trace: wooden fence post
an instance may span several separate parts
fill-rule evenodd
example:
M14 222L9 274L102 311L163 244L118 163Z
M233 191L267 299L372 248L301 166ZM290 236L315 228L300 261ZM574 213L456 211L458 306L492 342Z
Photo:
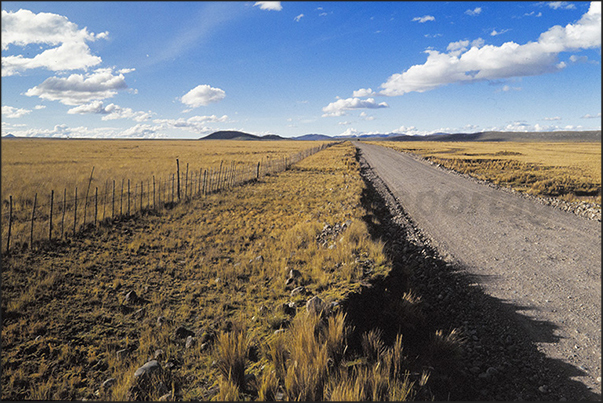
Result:
M108 190L108 180L106 180L105 183L103 195L103 218L102 220L104 221L106 217L106 209L107 199L106 201Z
M260 174L260 162L258 162L256 170L256 180L259 180Z
M179 161L180 160L176 159L177 165L177 191L178 201L180 201L180 174L179 165Z
M153 174L153 209L156 209L156 194L155 192L156 188L155 181L155 177Z
M171 202L174 203L174 174L172 174L172 195Z
M112 220L114 220L115 216L115 180L113 180L112 195Z
M33 207L32 212L31 224L30 241L30 249L33 249L33 237L34 223L35 213L37 201L37 194L36 192L34 199Z
M130 179L128 179L128 183L127 202L127 211L128 217L130 214Z
M75 189L74 212L74 216L73 233L75 237L76 231L77 213L77 186Z
M64 190L63 209L62 215L61 230L61 238L65 237L64 236L64 222L66 211L66 187Z
M53 216L53 204L54 194L54 190L51 190L50 205L49 227L49 241L53 240L52 239L52 234L53 224L52 220Z
M92 179L93 178L94 166L93 166L89 180L85 197L84 214L83 225L87 224L86 223L87 202L88 202L89 191Z
M143 185L144 181L141 181L141 186L140 203L140 209L141 213L143 209L143 204L144 194Z
M186 167L185 185L184 199L186 200L188 196L188 177L189 165L187 162Z
M6 252L8 253L10 246L11 231L12 225L12 195L10 195L9 198L9 217L8 232L7 243Z
M95 228L97 224L98 204L98 187L95 187L95 206L94 223Z
M120 216L123 215L123 198L124 184L124 180L122 177L122 183L120 197Z
M206 184L207 170L204 170L203 175L202 192L204 197L206 194Z

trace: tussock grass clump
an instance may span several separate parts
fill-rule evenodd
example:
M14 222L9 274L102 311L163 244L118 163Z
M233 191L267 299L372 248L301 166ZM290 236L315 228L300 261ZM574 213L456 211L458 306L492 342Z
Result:
M250 345L246 332L240 325L237 325L233 331L226 333L220 333L217 338L215 346L217 350L217 367L223 378L233 385L237 387L237 394L239 389L244 389L245 385L245 371L246 361Z

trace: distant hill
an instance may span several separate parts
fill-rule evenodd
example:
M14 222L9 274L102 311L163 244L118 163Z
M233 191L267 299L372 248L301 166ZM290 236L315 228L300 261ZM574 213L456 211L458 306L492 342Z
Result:
M327 135L317 134L308 134L292 138L295 140L310 141L324 141L333 140L333 137Z
M200 140L285 140L282 137L274 134L271 134L263 136L259 136L243 132L237 131L218 131L204 137Z
M439 133L430 135L422 136L401 135L387 138L381 140L400 141L497 141L503 142L510 141L528 142L533 141L553 142L557 141L561 142L566 141L574 142L597 141L601 141L601 130L596 131L565 131L543 132L502 132L492 131L476 133L459 133L451 134Z
M8 133L10 134L8 134L4 136L1 137L5 138L16 138L16 136L13 136L15 135Z

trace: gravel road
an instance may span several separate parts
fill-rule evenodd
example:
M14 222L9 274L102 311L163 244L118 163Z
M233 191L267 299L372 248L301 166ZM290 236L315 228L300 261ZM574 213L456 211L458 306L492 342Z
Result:
M499 190L432 165L419 157L374 145L355 143L363 159L384 184L413 222L450 267L460 267L471 276L478 287L501 306L511 307L517 320L513 321L514 330L531 341L549 362L558 362L565 370L567 378L582 384L586 394L571 396L571 389L566 389L561 400L601 399L601 223L550 207L513 193ZM540 392L546 393L560 385L541 385Z

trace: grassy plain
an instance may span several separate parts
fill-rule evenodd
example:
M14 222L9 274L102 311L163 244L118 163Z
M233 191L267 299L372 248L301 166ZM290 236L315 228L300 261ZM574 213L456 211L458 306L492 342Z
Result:
M157 399L167 394L186 400L239 400L402 400L416 397L429 381L425 361L417 368L403 347L401 334L389 345L381 339L379 328L363 335L361 348L352 349L346 342L351 330L338 304L373 280L387 276L393 266L384 253L383 242L370 236L365 219L368 213L360 202L364 187L351 143L333 146L301 161L285 172L223 192L191 200L159 213L145 213L101 227L49 250L24 251L3 257L2 284L2 400L92 399L97 400ZM392 316L421 324L420 299L409 290L400 301L391 301ZM155 356L163 369L148 386L136 383L134 371ZM439 333L424 343L434 343L432 351L457 351L456 335ZM312 296L319 296L331 314L310 315L304 306ZM190 330L197 343L186 348L184 328ZM285 284L293 269L300 271L289 288ZM113 387L100 386L113 377ZM290 288L304 286L296 295ZM126 298L134 290L139 298ZM214 161L226 158L216 154Z
M401 151L415 153L450 169L534 195L559 197L568 201L585 200L601 204L601 142L595 142L432 142L372 142L376 144L385 146Z
M197 170L219 166L222 161L229 167L231 163L240 164L254 164L284 157L315 145L304 141L262 141L260 147L251 147L248 141L190 140L85 140L63 139L1 139L2 166L2 197L4 206L9 195L13 195L13 202L15 206L22 204L31 205L35 193L46 196L53 190L60 193L66 187L70 195L76 186L82 191L86 189L93 166L94 172L91 188L97 187L102 188L107 180L129 179L134 183L154 177L165 178L176 171L176 159L180 160L180 169L184 170L187 163Z

